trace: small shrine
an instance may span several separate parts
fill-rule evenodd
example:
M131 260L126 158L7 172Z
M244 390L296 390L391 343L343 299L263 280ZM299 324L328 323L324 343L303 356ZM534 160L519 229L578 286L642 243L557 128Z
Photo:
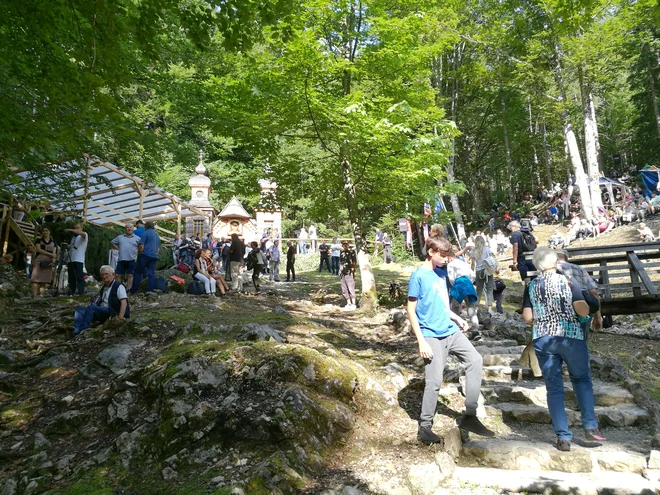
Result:
M220 239L229 237L235 233L246 242L250 242L254 240L259 240L261 236L257 229L257 225L250 215L244 208L238 199L234 195L217 216L213 226L213 236Z
M190 204L209 215L205 216L200 215L186 218L186 236L191 237L198 236L203 239L207 233L212 231L213 220L216 211L215 207L211 204L209 198L211 190L211 181L207 174L206 168L203 162L203 154L200 150L199 157L199 162L195 170L198 174L190 178L189 183L191 190L191 195Z
M247 212L236 196L232 197L220 212L216 214L216 209L210 202L211 182L203 162L203 154L200 150L199 163L195 169L196 175L190 178L191 197L190 204L209 215L207 216L196 216L186 218L186 235L190 237L198 236L203 239L207 233L212 232L214 238L220 239L229 237L235 233L247 243L260 240L264 231L272 236L281 236L283 211L277 203L276 197L277 183L264 179L260 180L261 195L259 203L255 210L256 220Z

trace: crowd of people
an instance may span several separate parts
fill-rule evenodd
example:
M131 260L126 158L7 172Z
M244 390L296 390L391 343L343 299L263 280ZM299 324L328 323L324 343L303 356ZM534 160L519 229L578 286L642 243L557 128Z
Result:
M477 235L470 246L460 250L444 238L442 226L433 226L425 247L425 262L409 278L407 312L418 346L419 356L425 360L425 384L418 430L418 439L427 445L443 441L432 429L438 397L448 356L453 354L465 367L465 412L457 421L460 428L488 438L496 435L476 417L481 387L483 359L470 340L476 340L475 329L478 323L476 310L485 287L487 308L489 312L493 302L487 295L497 287L490 278L497 266L494 255L483 235ZM600 432L596 416L587 340L590 327L597 328L601 324L597 286L585 269L569 263L567 252L547 247L537 247L529 223L512 220L509 224L514 264L525 284L522 314L525 321L533 324L532 347L546 386L548 407L558 451L570 451L572 438L565 411L562 364L566 363L579 405L585 440L599 442L607 440ZM533 259L528 262L521 253L533 250ZM469 322L461 316L461 303L465 304Z

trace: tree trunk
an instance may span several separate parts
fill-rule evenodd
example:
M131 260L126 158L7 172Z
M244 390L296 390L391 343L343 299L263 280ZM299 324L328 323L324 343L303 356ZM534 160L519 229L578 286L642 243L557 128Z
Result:
M461 45L455 47L452 61L453 69L453 81L451 103L451 112L453 121L458 127L457 118L458 83L458 81L456 73L460 64L459 60L461 52ZM464 222L459 203L458 196L455 192L450 195L450 200L456 223L458 236L461 240L467 237ZM454 169L456 152L455 143L455 137L452 137L452 153L447 170L448 179L452 182L455 180Z
M535 134L536 134L533 121L532 112L532 108L530 99L528 97L529 128L530 136L533 142L532 146L534 166L534 170L535 184L533 184L533 188L540 185L540 176L538 155L534 141Z
M547 141L547 134L546 125L544 121L541 127L542 131L542 137L544 156L547 184L548 189L552 188L552 181L551 158L550 153Z
M508 188L509 196L509 207L512 211L515 206L515 194L513 176L513 166L511 158L506 111L506 105L504 95L500 88L500 99L502 110L502 119L505 148L505 154L507 166L507 172L510 179Z
M571 122L567 104L566 92L564 84L561 63L561 50L557 42L555 48L556 63L555 70L555 77L560 93L559 101L562 107L561 115L563 122L563 133L570 161L576 177L576 181L580 194L582 204L581 205L582 212L585 217L590 220L592 216L591 193L588 185L583 166L575 133Z
M591 196L591 206L594 214L598 214L598 209L603 207L602 199L599 180L600 179L598 154L597 135L597 126L595 113L592 113L593 106L593 97L590 88L586 83L582 67L579 67L578 72L582 103L583 116L584 122L585 151Z
M351 163L346 156L341 159L342 174L344 186L344 192L349 218L354 236L355 240L358 262L360 270L362 292L361 307L368 311L374 310L377 307L378 303L375 279L369 257L366 237L363 228L361 220L362 216L359 210Z
M652 100L653 107L656 120L656 124L658 132L660 138L660 112L658 104L656 89L655 85L654 68L651 61L650 55L647 59L647 63L649 76L649 80Z

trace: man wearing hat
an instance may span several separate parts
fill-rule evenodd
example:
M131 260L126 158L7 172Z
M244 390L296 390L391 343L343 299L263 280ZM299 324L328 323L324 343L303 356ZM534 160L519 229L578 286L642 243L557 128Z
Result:
M347 303L343 310L350 311L356 309L355 290L355 283L354 278L357 261L355 250L350 249L349 240L342 240L342 250L340 254L340 277L342 296L346 299Z

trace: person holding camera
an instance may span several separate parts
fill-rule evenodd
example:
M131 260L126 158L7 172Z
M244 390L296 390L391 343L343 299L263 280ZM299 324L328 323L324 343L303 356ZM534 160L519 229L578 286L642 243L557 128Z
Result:
M82 296L85 292L84 265L86 251L88 243L88 235L82 229L81 224L77 223L70 229L64 231L75 234L70 243L70 260L67 266L68 270L68 293L70 297L77 293Z
M45 286L52 283L53 275L53 263L56 257L56 246L51 237L50 229L44 227L41 232L41 238L37 240L32 248L32 257L33 255L31 280L32 284L32 295L36 298L38 294L43 296L45 292Z

